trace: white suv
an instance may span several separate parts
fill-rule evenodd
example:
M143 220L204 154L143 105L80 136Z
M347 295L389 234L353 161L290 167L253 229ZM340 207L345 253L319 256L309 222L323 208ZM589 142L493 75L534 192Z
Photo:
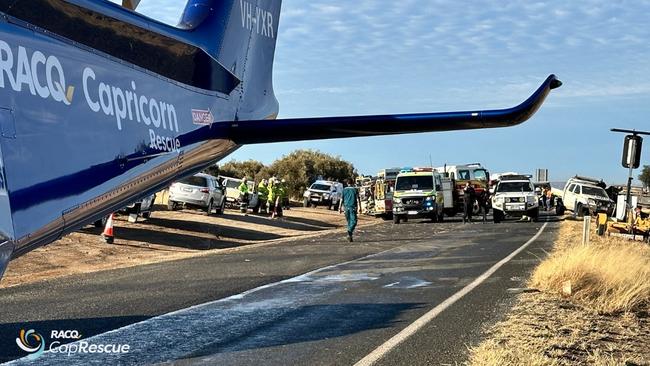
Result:
M614 209L614 201L609 198L605 190L603 189L604 183L601 181L589 178L581 177L577 176L568 180L563 191L561 204L556 206L558 214L563 214L565 209L572 211L579 216L586 216L601 212L611 215Z
M530 217L533 221L537 221L539 217L539 199L535 192L534 187L530 180L530 176L520 175L503 175L499 181L492 197L493 218L495 223L499 223L508 216L513 217L521 217L525 216Z
M343 185L340 183L322 180L317 180L303 194L303 206L305 207L322 205L326 206L330 209L335 209L337 208L342 197Z
M209 216L216 211L217 215L223 213L225 205L225 197L224 190L215 176L200 173L172 184L169 190L168 209L173 211L180 206L193 207L197 207L205 210Z

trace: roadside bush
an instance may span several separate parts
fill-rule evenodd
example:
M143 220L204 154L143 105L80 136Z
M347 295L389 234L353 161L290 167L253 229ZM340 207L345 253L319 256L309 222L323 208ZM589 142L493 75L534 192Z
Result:
M341 159L339 156L333 156L318 151L310 150L297 150L277 160L266 169L265 168L260 176L265 177L275 176L280 179L286 179L290 195L293 197L298 197L302 195L302 189L309 186L312 183L320 176L324 179L329 179L337 181L342 181L348 178L354 178L356 175L356 171L352 163Z

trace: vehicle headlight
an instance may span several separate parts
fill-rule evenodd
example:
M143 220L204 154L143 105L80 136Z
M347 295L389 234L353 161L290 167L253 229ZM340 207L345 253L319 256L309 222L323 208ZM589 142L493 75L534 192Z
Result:
M325 193L324 195L323 193L323 198L327 198L326 199L330 197L330 194L329 193Z
M495 199L495 203L500 205L504 203L505 202L505 198L503 197L496 197Z
M588 198L588 204L591 205L596 205L596 200L590 198L589 200Z
M536 196L528 196L527 199L528 203L529 203L533 204L537 202L537 200Z

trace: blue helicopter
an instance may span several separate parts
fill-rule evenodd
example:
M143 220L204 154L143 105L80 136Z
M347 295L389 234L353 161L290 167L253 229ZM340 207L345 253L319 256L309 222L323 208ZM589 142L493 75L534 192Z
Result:
M438 113L286 119L276 119L279 107L272 85L272 70L282 0L189 0L176 27L163 24L134 12L139 0L124 0L122 5L103 0L0 0L0 278L11 259L51 242L132 202L168 186L172 181L191 175L222 159L244 144L515 126L533 116L551 90L562 84L551 74L532 95L519 105L508 109Z

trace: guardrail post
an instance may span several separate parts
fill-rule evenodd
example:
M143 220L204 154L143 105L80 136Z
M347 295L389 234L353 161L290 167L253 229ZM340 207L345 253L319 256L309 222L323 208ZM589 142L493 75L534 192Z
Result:
M590 227L591 219L590 215L585 215L584 217L583 226L583 230L582 245L588 245L590 240Z

